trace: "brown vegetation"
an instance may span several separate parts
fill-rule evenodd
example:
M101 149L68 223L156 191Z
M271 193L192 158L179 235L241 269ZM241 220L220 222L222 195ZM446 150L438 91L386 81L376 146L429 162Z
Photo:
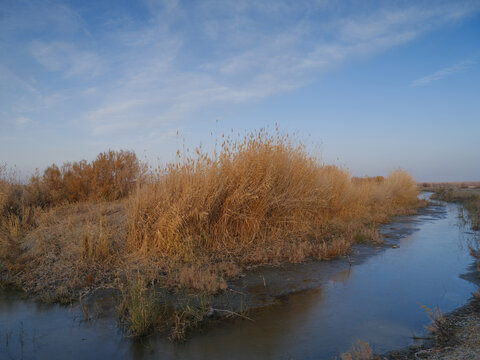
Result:
M182 288L195 293L210 294L227 289L226 279L238 276L246 266L265 263L296 262L312 259L330 258L346 253L353 242L378 241L377 225L396 215L412 212L421 203L417 200L418 188L409 175L399 169L385 178L352 179L348 172L335 166L321 164L287 136L271 136L261 130L238 142L227 138L219 151L210 156L198 150L195 157L179 156L177 161L146 177L144 165L140 163L134 153L126 151L101 153L93 162L81 161L50 167L41 175L34 175L26 185L8 176L5 166L0 168L0 272L2 280L16 285L52 301L65 301L100 286L120 287L124 289L124 313L134 334L142 334L158 325L158 318L148 320L148 311L160 309L150 300L152 284L166 291ZM173 326L172 338L177 338L205 315L189 304L179 312L171 311L160 320ZM134 274L142 279L142 285L129 281Z
M374 353L368 342L365 342L361 340L357 340L356 345L353 345L351 350L345 353L341 353L341 360L375 360L380 359L378 356L374 355Z
M433 191L445 189L453 189L457 188L464 189L480 189L480 182L478 181L472 181L468 182L424 182L419 185L425 190L429 190Z
M187 263L202 261L214 262L228 260L243 265L288 261L302 261L308 258L328 258L346 252L358 233L372 234L371 228L392 216L410 211L418 204L416 185L408 174L399 170L387 177L366 181L351 178L346 171L335 166L323 165L307 154L302 146L293 145L286 136L273 137L261 131L239 142L226 140L218 153L211 157L198 151L196 157L179 158L177 162L158 172L154 182L144 186L130 199L128 237L127 243L130 250L149 257L174 259Z
M141 164L133 152L121 150L117 152L111 150L99 154L94 161L88 162L84 160L77 162L63 164L60 168L54 164L45 170L43 176L35 175L31 180L29 188L34 190L43 203L54 204L92 200L104 200L108 201L120 199L130 194L145 173L145 166Z

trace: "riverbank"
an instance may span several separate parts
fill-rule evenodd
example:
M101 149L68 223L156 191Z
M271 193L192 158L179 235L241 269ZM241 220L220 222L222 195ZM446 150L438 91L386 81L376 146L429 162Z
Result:
M408 347L398 351L394 351L374 358L394 360L421 359L439 360L476 359L480 358L480 292L475 292L467 304L447 314L436 313L432 315L432 323L429 328L431 338L427 339L420 344ZM459 212L459 217L464 226L469 227L478 234L478 227L480 215L480 183L443 183L441 184L425 184L421 187L425 190L434 192L432 198L444 201L462 204L464 211ZM471 245L471 255L478 260L472 266L469 272L461 277L480 287L480 255L478 251L480 239L478 235Z
M420 359L441 360L476 359L480 358L480 299L473 297L469 303L437 320L439 329L432 333L433 339L426 340L421 345L408 347L399 351L394 351L376 358L388 360L401 360Z
M94 160L53 165L32 177L29 183L20 183L1 175L5 168L0 166L0 274L2 282L14 285L46 302L69 303L102 291L121 293L118 308L122 322L127 323L132 336L143 336L157 330L171 329L169 338L181 340L188 329L202 323L212 312L212 298L232 298L228 282L242 277L248 270L259 266L288 264L330 259L349 254L353 244L379 242L378 227L396 216L413 213L425 203L417 199L419 189L409 174L398 169L386 177L356 178L338 166L324 164L307 153L304 146L287 135L271 135L262 130L236 140L226 136L221 146L211 154L205 154L200 147L193 155L178 153L177 160L161 168L147 170L132 152L103 152Z
M400 240L411 235L416 231L419 217L437 219L446 215L443 207L419 207L414 214L395 217L391 223L384 224L379 227L378 241L372 243L370 239L363 239L352 244L349 253L329 260L312 260L299 263L268 264L246 267L236 276L225 281L225 289L214 293L201 292L186 288L169 288L158 284L138 283L130 283L127 287L111 279L112 275L106 272L104 277L96 276L96 283L83 288L77 297L66 293L63 298L56 281L45 282L48 277L42 276L55 263L32 264L29 272L16 274L25 277L16 279L14 274L4 273L5 277L16 287L22 289L17 284L24 284L26 295L34 296L43 303L80 304L81 310L88 319L101 317L114 319L118 316L124 316L122 306L129 306L143 313L145 317L161 313L163 323L150 323L156 326L156 331L171 337L172 331L183 340L193 328L211 327L218 319L237 318L248 321L250 313L277 304L290 295L318 288L330 283L332 277L336 278L338 274L348 274L351 269L386 250L398 247ZM125 216L120 202L114 208L109 204L98 204L98 209L90 204L79 204L74 207L76 223L70 220L71 226L69 231L80 223L95 220L98 212L102 211L118 223L118 231L121 231L121 221ZM48 228L48 236L67 247L72 245L72 236L66 236L65 231L69 229L64 223L71 217L69 212L61 211L62 217L55 216L57 226ZM76 269L77 277L64 278L72 284L76 281L80 282L87 271L94 272L95 268L88 268L89 263L82 258L71 259L67 272ZM140 325L144 331L148 320L143 317ZM175 320L174 315L181 313L184 319ZM37 237L29 235L26 239L34 242ZM175 309L168 314L164 312L166 308ZM53 293L48 291L47 284L51 284ZM125 304L124 301L131 301L133 296L135 303ZM35 246L24 242L27 249ZM49 274L55 280L58 273ZM135 319L122 319L129 322Z
M188 341L181 343L168 341L161 333L133 340L117 330L115 300L122 300L122 294L118 290L106 289L88 296L68 307L39 305L14 296L6 296L1 306L9 311L0 313L0 332L9 334L8 348L0 341L0 349L19 358L23 340L25 355L33 352L38 359L47 358L51 351L67 351L75 348L76 359L88 357L90 348L101 348L102 358L151 359L157 358L228 359L300 359L307 358L330 359L347 350L358 337L370 342L376 351L387 351L411 343L413 334L421 335L428 319L419 304L430 306L438 305L446 312L464 304L475 288L470 283L459 278L465 271L472 260L465 245L466 229L455 226L459 209L457 205L441 202L419 209L416 215L396 217L393 221L378 228L384 244L354 244L350 255L327 261L311 261L297 264L267 265L245 269L242 277L227 282L227 290L209 298L204 311L211 317L199 323L194 332L188 333ZM42 346L32 350L31 344L42 338ZM60 334L60 328L65 329L71 334L67 339ZM64 344L58 349L59 335ZM191 296L188 306L194 306Z

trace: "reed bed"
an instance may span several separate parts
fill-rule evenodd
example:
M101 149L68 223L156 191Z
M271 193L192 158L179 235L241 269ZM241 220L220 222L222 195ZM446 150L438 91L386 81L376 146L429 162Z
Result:
M40 292L44 288L62 288L73 294L83 289L106 284L134 270L146 275L150 279L161 276L164 286L188 288L212 293L226 289L225 280L239 275L246 266L330 258L347 253L354 242L379 241L376 226L396 215L412 212L419 205L417 185L408 174L398 169L387 177L352 178L346 169L324 164L310 155L302 144L286 135L268 133L261 129L237 141L224 136L222 145L210 155L198 149L193 157L178 153L176 161L148 175L134 153L126 151L101 153L93 162L83 161L48 167L42 175L37 174L25 185L9 176L6 166L0 167L0 265L2 276L29 290Z
M308 154L304 146L283 135L271 135L261 129L238 141L225 138L221 148L210 156L197 149L195 157L178 155L177 161L158 171L149 183L139 188L129 201L127 247L143 257L175 259L183 263L232 261L243 266L255 264L300 261L310 258L329 258L346 252L359 233L367 233L369 238L376 239L375 226L393 216L411 211L418 205L418 186L408 174L400 170L393 172L386 178L353 179L347 171L336 166L323 164Z
M396 215L411 213L422 204L418 199L418 186L407 173L398 169L386 177L352 178L348 171L337 166L327 165L310 155L302 144L287 135L271 135L262 129L239 140L224 137L221 146L210 155L198 149L193 157L178 152L176 161L147 174L145 164L140 163L134 153L126 151L101 153L93 162L81 161L47 168L42 175L36 173L26 185L17 180L4 165L0 167L0 283L13 284L29 292L39 294L46 301L68 302L101 287L116 287L123 291L122 318L126 320L133 335L141 335L155 328L172 327L171 339L181 339L190 328L203 321L206 308L188 304L182 308L159 306L151 294L186 293L186 299L209 296L228 289L227 280L239 276L248 266L331 258L347 253L354 242L380 241L376 226Z
M398 169L387 177L352 178L346 169L324 164L308 153L302 144L286 135L268 133L261 129L237 141L224 136L222 145L210 155L198 149L193 157L178 153L176 161L148 175L134 153L126 151L101 153L93 162L83 161L50 166L42 175L37 174L25 185L9 176L6 166L0 167L0 267L7 272L7 278L27 289L39 292L44 287L65 287L73 294L84 288L104 284L133 269L154 278L160 276L166 286L189 288L212 293L226 289L225 280L239 275L246 266L331 258L348 252L353 242L379 241L376 226L396 215L412 212L419 205L417 185L408 174Z

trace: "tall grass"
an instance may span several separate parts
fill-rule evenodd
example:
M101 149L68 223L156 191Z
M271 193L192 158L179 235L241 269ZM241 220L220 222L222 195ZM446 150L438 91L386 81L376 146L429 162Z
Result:
M384 179L373 181L352 180L348 172L336 166L324 165L307 153L304 146L283 135L271 135L261 129L238 141L226 138L220 149L210 156L197 149L196 156L178 156L177 161L158 171L154 181L140 188L130 200L127 246L144 255L174 258L186 263L206 259L216 261L231 259L240 264L286 261L301 261L310 257L320 258L334 256L347 251L356 234L392 216L412 209L417 203L417 185L408 174L399 170Z

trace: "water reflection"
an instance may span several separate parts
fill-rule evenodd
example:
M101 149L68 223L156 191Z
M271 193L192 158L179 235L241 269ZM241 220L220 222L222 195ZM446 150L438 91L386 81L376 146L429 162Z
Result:
M332 281L336 283L339 282L343 285L345 285L350 277L350 276L352 272L352 268L351 266L347 269L343 270L336 273L332 276Z

